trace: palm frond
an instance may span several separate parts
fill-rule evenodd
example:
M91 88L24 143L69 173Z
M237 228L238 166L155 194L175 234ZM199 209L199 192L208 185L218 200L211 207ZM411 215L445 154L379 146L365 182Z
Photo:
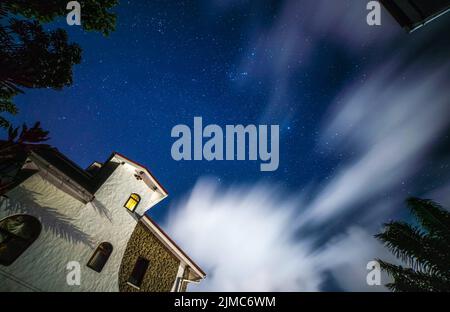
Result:
M421 199L412 197L412 198L407 199L407 204L414 215L418 220L424 229L428 231L430 235L447 240L450 239L450 213L437 203L431 200L425 199Z
M441 278L433 274L429 274L415 271L410 268L404 268L401 266L388 263L378 259L377 260L380 264L381 269L388 273L388 274L394 278L394 282L386 285L391 291L400 292L435 292L450 291L450 280Z
M447 276L450 274L450 249L447 242L435 239L419 229L403 222L392 222L387 225L385 232L376 236L394 255L415 270L426 273Z
M395 222L392 221L386 224L384 231L374 236L379 240L399 259L409 267L405 268L379 260L382 269L388 273L395 281L386 285L391 291L450 291L450 238L449 234L450 224L449 213L443 209L440 205L430 200L424 200L416 198L409 198L407 204L416 218L417 218L421 227L416 227L408 223L399 221Z

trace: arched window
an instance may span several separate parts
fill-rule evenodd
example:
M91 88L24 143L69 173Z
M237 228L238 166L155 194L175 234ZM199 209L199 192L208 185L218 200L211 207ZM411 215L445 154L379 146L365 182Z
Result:
M87 266L97 272L101 272L106 263L110 256L113 250L113 246L108 242L102 242L97 248L87 264Z
M28 215L15 215L6 218L0 221L0 265L9 266L38 238L42 228L40 221L35 217Z
M128 209L133 213L139 203L141 199L139 195L135 193L132 193L125 204L124 207Z

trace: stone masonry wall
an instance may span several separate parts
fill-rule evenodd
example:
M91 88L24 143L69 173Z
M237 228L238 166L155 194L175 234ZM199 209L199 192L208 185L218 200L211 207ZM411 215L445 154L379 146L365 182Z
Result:
M119 290L125 292L169 292L174 284L179 264L179 260L171 253L167 249L150 231L146 226L139 222L131 236L126 249L121 265L119 275ZM139 290L127 284L127 280L130 275L139 256L143 257L148 260L150 263L141 285L141 289Z

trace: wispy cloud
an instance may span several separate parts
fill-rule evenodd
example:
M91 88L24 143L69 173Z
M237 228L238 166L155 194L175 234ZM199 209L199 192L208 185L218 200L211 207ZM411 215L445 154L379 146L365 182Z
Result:
M394 212L390 209L401 206L405 193L399 191L404 181L415 177L429 157L431 148L449 126L449 101L445 87L450 81L448 67L433 67L420 60L407 67L403 66L402 57L394 57L392 61L374 71L364 82L351 85L337 98L323 124L318 149L352 154L328 182L307 192L313 199L307 201L305 196L290 194L277 185L259 184L250 186L234 185L226 187L215 184L209 180L200 180L186 199L171 208L173 212L168 221L169 232L204 266L210 277L198 287L203 290L233 291L246 290L297 290L312 291L321 289L330 274L341 289L349 290L383 290L383 287L369 287L366 283L366 263L376 257L393 260L386 250L372 237ZM353 212L354 217L347 218Z
M450 101L445 87L450 83L449 66L434 67L423 60L404 68L402 57L397 57L390 62L374 71L366 81L353 85L337 99L324 123L324 129L321 141L323 145L333 146L332 151L353 154L347 164L343 165L330 182L316 196L303 220L304 222L327 221L336 215L367 201L373 201L387 195L394 196L393 191L402 187L402 183L418 173L429 154L432 146L443 134L449 125Z
M310 248L307 241L296 241L295 236L296 228L292 226L291 221L297 209L298 200L287 198L283 190L272 185L238 186L223 188L208 179L202 179L196 185L190 195L170 210L175 212L169 218L167 227L170 234L198 260L208 275L207 280L201 283L198 290L234 291L256 290L265 291L301 289L314 291L318 289L321 279L315 272L315 265L308 256Z
M245 57L240 66L249 76L268 80L272 85L272 93L262 117L282 122L295 114L287 104L292 100L292 80L320 47L321 39L333 40L348 48L350 54L366 53L377 46L384 57L382 63L367 60L367 67L360 69L366 74L348 85L334 99L319 129L317 151L345 155L337 170L328 179L310 187L299 185L295 196L278 185L260 183L255 185L220 185L202 177L184 200L172 206L167 226L169 231L208 272L207 280L192 289L221 291L260 290L295 290L312 291L325 289L331 278L338 289L349 290L385 290L385 287L370 287L366 284L367 262L377 257L392 261L396 261L372 236L380 230L381 225L398 212L407 195L421 195L420 176L425 165L433 159L432 149L450 128L450 102L448 95L450 64L439 61L446 52L427 49L432 33L415 33L415 40L405 40L400 50L388 44L397 34L390 17L385 15L383 29L370 28L365 25L365 3L355 5L355 1L286 1L270 27L256 29L247 54L255 57ZM425 196L448 203L448 183ZM384 275L383 283L389 282ZM394 52L387 53L388 47Z
M358 227L354 227L337 235L333 240L317 249L312 247L317 235L298 237L298 228L293 220L302 204L302 197L292 197L283 189L273 185L261 184L249 186L222 187L212 180L205 178L200 180L187 198L171 209L174 213L169 217L167 227L169 232L198 262L208 274L207 279L198 286L192 285L190 290L218 291L320 291L328 273L335 278L342 289L351 290L384 290L384 287L369 288L366 283L366 264L378 256L390 257L386 251L375 241L370 233Z
M342 47L342 52L351 53L355 58L375 48L381 53L383 47L389 42L401 31L387 13L383 11L382 21L383 27L371 27L367 25L366 18L367 13L366 2L348 0L338 1L320 0L316 1L295 0L281 2L280 8L275 17L268 18L271 22L270 28L264 23L259 27L249 27L251 33L247 51L241 61L241 71L254 78L249 83L262 79L267 81L271 90L268 102L262 116L263 120L275 120L281 123L286 122L294 116L293 96L298 88L293 88L292 80L300 71L305 69L318 52L323 46L324 42Z

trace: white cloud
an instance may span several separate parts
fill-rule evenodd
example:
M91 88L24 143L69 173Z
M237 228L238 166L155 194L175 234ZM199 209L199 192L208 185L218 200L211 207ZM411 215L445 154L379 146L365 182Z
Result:
M390 261L396 260L372 237L392 215L392 210L402 206L406 192L400 192L404 181L413 180L430 157L430 149L449 126L449 114L448 85L450 81L448 64L428 63L423 55L417 54L414 60L408 59L409 53L422 44L425 37L418 35L413 43L405 43L404 51L397 51L390 59L386 56L382 66L360 69L365 73L371 73L362 80L351 84L335 99L319 133L321 144L316 148L350 156L329 179L318 187L307 190L313 200L307 201L301 196L293 196L277 185L267 184L222 186L202 177L184 200L173 206L167 225L168 231L208 273L206 281L189 289L215 291L249 291L290 290L310 291L321 290L329 274L343 290L385 290L385 287L370 287L366 284L367 262L377 257ZM299 72L323 37L334 38L358 53L391 40L396 33L390 17L381 30L359 25L355 21L365 22L364 7L358 6L347 7L350 2L310 1L286 1L272 27L255 30L254 40L249 44L248 55L254 53L255 57L245 59L241 65L242 70L258 78L267 77L274 87L262 118L274 117L273 111L281 124L293 114L286 105L290 100L292 75ZM317 248L316 243L328 229L327 225L331 226L334 235ZM448 185L433 193L433 197L448 201ZM351 220L341 220L354 210L358 212ZM298 231L306 227L313 228L301 237ZM414 191L414 182L408 188ZM382 283L389 282L384 275ZM336 228L336 224L342 224L342 228Z
M419 62L409 67L400 69L402 58L400 57L379 68L363 83L351 86L347 92L339 96L324 124L322 144L334 146L334 151L350 151L354 154L349 163L341 168L334 177L317 195L306 213L302 218L303 222L326 221L333 217L369 200L381 198L383 194L389 194L418 172L426 159L433 143L440 139L450 123L448 116L449 110L449 102L445 85L449 80L449 66L441 68L431 66L424 62Z
M207 179L201 179L186 199L170 208L172 212L167 225L170 234L208 271L208 278L195 289L213 291L283 291L294 290L311 291L320 290L328 273L334 277L341 288L347 290L384 290L384 287L367 287L365 280L367 262L377 257L393 261L386 249L379 245L373 236L383 222L387 222L393 207L400 207L405 195L396 191L403 181L414 176L427 158L429 149L448 126L448 100L444 86L449 68L437 69L422 63L400 70L397 57L393 62L377 70L361 85L353 85L337 99L329 116L324 122L321 139L338 150L353 152L353 157L321 189L316 189L312 201L306 202L302 196L293 196L278 186L270 184L220 186ZM349 220L344 220L344 227L334 231L335 238L327 240L318 250L314 245L326 229L327 224L333 225L353 207L359 210L359 222L371 225L366 228L354 225L349 228ZM305 226L314 228L308 235L299 237L298 230ZM426 74L417 68L427 69Z
M366 285L367 263L377 257L389 257L386 250L365 230L355 227L339 235L317 251L312 248L316 235L300 237L295 233L298 229L292 220L302 203L301 197L291 197L280 188L265 184L259 184L251 186L237 186L226 188L217 184L213 180L204 178L198 182L188 197L171 209L172 213L169 218L166 227L171 236L182 245L209 275L199 286L191 285L189 290L218 291L318 291L325 280L325 273L330 273L335 277L342 288L348 290L384 290L384 286L370 287Z
M381 275L381 286L369 286L366 281L366 277L369 272L366 267L369 262L377 258L381 258L386 261L396 263L397 261L381 244L374 239L373 235L360 227L355 226L350 228L344 233L331 240L315 254L315 263L319 266L315 269L321 274L326 271L330 272L341 288L347 291L386 291L385 284L392 281L383 271Z
M296 228L290 223L297 208L298 200L286 198L282 189L270 185L240 186L231 187L227 189L219 186L209 179L202 179L197 184L189 196L182 203L170 209L175 212L168 218L168 231L202 265L208 274L208 279L200 284L198 290L233 291L259 291L304 289L305 290L317 290L322 278L314 273L314 264L308 254L309 247L307 243L296 241L294 236Z
M374 49L381 53L384 46L402 31L387 12L383 11L382 22L383 27L372 27L366 24L366 16L368 12L364 1L342 0L338 1L320 0L295 0L282 2L279 10L273 19L272 23L269 28L266 21L259 27L251 26L250 42L241 62L241 71L249 73L255 80L267 79L271 87L271 92L261 120L276 120L281 124L290 120L295 113L292 104L294 93L298 88L292 88L292 79L309 64L326 42L328 47L333 43L346 47L346 53L352 53L354 58ZM324 78L330 69L324 68Z

